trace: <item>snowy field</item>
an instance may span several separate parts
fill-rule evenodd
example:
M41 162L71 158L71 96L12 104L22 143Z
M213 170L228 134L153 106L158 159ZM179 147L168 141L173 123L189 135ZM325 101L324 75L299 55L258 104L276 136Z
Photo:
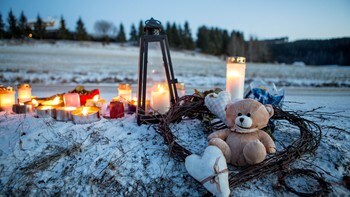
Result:
M0 195L33 196L44 196L61 194L79 196L98 195L129 196L203 196L207 191L191 177L187 173L183 163L175 161L171 158L162 138L151 125L137 126L134 115L129 115L124 118L111 120L103 118L95 123L83 125L75 125L71 122L59 122L50 118L44 119L35 118L33 114L21 115L0 112ZM99 88L102 96L108 100L117 95L117 85L121 82L131 83L136 89L138 48L113 45L105 47L96 43L59 42L55 44L43 43L33 43L22 45L16 43L0 42L0 84L13 85L24 82L32 84L32 94L41 97L66 92L73 89L76 84L82 84L88 89ZM320 146L314 155L305 155L290 167L312 169L323 175L324 179L332 184L332 192L329 196L349 196L350 191L343 186L342 177L350 175L350 87L350 69L346 67L331 66L317 67L298 67L287 65L247 64L247 85L252 79L261 78L268 82L274 82L280 87L286 87L284 109L305 111L320 107L317 113L306 114L305 118L315 121L322 127L323 137ZM171 51L176 78L186 83L188 95L192 93L194 87L203 90L218 87L224 88L225 80L225 62L218 58L190 52ZM188 120L172 126L172 130L181 144L195 153L200 154L208 144L200 121ZM246 183L230 192L235 196L294 196L283 189L276 189L277 177L275 173L264 178ZM278 152L297 136L297 129L279 121L274 135ZM296 189L312 190L309 186L310 181L300 178L292 181Z

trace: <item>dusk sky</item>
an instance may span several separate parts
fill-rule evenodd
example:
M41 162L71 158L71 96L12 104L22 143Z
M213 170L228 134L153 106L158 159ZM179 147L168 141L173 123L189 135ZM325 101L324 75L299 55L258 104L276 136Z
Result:
M242 1L228 0L175 0L171 1L165 0L148 1L134 0L0 0L0 12L6 25L8 12L12 9L17 18L23 10L28 19L35 20L38 14L44 19L51 17L59 19L62 14L68 27L71 31L75 30L76 22L80 16L81 17L87 29L90 33L94 33L94 23L99 20L106 20L111 22L118 26L122 21L128 34L132 22L137 26L141 19L144 21L152 17L156 18L165 24L168 21L183 25L185 21L189 22L194 38L199 26L205 25L209 27L217 27L225 29L229 31L236 30L244 32L245 39L249 39L250 35L263 39L288 36L289 40L306 39L320 39L346 37L350 37L350 0L246 0Z

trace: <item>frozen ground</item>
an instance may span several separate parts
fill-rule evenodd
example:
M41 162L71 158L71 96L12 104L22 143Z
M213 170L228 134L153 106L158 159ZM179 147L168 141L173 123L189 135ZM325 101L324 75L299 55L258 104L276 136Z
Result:
M0 112L0 195L13 194L17 196L29 195L34 196L58 195L75 195L152 196L201 196L206 193L205 189L191 178L186 171L183 163L175 161L170 157L167 147L161 137L152 126L147 125L137 126L134 116L111 120L103 119L95 123L84 125L75 125L71 122L59 122L52 119L37 119L32 114L18 115ZM114 46L103 47L97 44L87 43L80 44L61 42L55 45L47 44L16 45L6 46L4 42L0 48L1 83L18 84L23 79L44 79L42 80L29 80L33 86L33 95L41 97L69 91L77 84L69 79L77 77L78 83L85 85L87 89L100 88L102 97L109 99L117 95L118 80L106 83L98 82L105 77L114 76L125 81L125 76L135 81L135 74L137 67L137 48ZM340 88L328 87L316 88L309 83L324 84L328 81L334 84L349 84L349 69L342 67L301 67L248 64L247 76L251 78L258 76L269 81L275 80L280 86L284 80L298 85L288 85L285 100L285 110L308 110L319 107L325 107L318 111L327 113L321 117L317 114L307 114L305 118L314 120L322 126L323 136L321 144L315 155L305 155L291 166L294 167L312 169L323 175L325 179L332 184L333 191L329 196L349 196L349 190L342 186L342 177L350 174L350 122L350 92L347 85ZM224 62L213 57L190 53L172 52L172 56L180 79L186 82L188 95L192 92L193 86L202 90L217 87L223 87ZM182 145L199 155L207 145L206 136L199 121L184 121L171 127L173 131ZM276 174L272 174L262 179L252 181L232 190L233 196L294 196L284 189L276 189ZM280 121L274 134L278 151L296 137L298 130ZM311 182L298 177L294 182L296 189L312 190L304 185ZM60 79L68 79L64 84ZM94 81L84 83L90 79ZM17 79L12 81L14 75Z

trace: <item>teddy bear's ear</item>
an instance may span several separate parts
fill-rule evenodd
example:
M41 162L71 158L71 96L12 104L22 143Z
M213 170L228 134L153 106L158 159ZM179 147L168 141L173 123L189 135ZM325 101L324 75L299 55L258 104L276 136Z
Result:
M225 111L227 111L228 107L234 104L232 103L228 103L225 107Z
M265 105L265 106L269 114L270 118L274 115L274 111L272 105L268 104Z

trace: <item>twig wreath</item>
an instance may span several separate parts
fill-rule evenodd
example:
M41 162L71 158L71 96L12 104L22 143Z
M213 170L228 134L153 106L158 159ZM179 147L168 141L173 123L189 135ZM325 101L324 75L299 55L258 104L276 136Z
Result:
M266 176L273 173L280 172L283 176L279 180L280 185L284 186L289 191L299 195L320 195L329 193L331 190L330 184L325 181L322 177L315 172L311 173L309 169L308 173L309 177L314 178L320 186L320 189L311 193L305 193L299 192L290 187L285 183L284 178L288 176L299 175L292 169L286 170L290 164L298 159L303 155L309 153L313 153L319 146L321 138L321 130L320 126L313 122L303 118L295 112L291 111L286 111L274 106L275 114L272 118L274 120L286 120L291 124L298 127L300 131L300 136L287 147L283 150L277 152L273 155L265 159L263 162L256 165L239 168L239 172L237 173L229 172L229 185L231 189L239 186L248 181ZM192 154L191 152L176 142L176 138L173 134L169 124L179 122L184 118L192 118L203 119L204 116L211 115L211 113L204 104L204 99L203 95L194 94L181 97L178 102L171 107L167 114L160 117L160 122L157 131L161 134L169 148L170 154L173 158L182 161L184 161L186 157Z

